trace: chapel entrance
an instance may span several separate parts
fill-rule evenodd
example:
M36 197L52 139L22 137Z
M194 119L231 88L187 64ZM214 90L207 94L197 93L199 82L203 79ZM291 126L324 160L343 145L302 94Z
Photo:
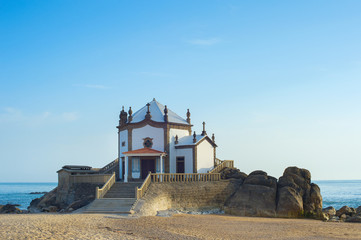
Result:
M142 159L141 162L141 178L144 179L146 178L149 172L155 173L156 163L155 164L155 159Z

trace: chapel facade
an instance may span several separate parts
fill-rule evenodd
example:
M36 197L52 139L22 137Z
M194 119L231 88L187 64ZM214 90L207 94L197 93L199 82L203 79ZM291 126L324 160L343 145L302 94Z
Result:
M216 164L216 147L214 133L211 138L206 134L205 125L203 121L203 130L200 134L192 133L192 127L189 109L187 110L186 119L184 119L154 99L134 113L130 107L128 112L124 112L124 106L120 113L118 129L118 148L119 170L119 178L125 182L145 178L149 172L158 173L205 173L213 169Z

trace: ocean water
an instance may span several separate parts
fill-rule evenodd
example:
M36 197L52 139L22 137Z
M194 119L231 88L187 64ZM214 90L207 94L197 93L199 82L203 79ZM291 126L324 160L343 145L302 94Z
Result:
M323 199L323 207L333 206L338 209L345 205L356 208L356 207L361 206L361 180L326 180L322 181L313 181L319 185ZM30 194L30 192L49 192L57 186L57 183L0 183L0 206L9 203L16 204L20 204L20 209L27 209L31 201L36 198L40 197L44 194Z
M57 183L0 183L0 206L8 203L15 204L20 204L19 209L27 209L31 201L36 198L43 196L43 194L30 194L30 192L49 192L57 186Z
M333 206L336 210L346 205L350 207L357 208L355 207L361 206L361 180L324 180L322 181L313 181L321 188L321 194L323 198L323 207Z

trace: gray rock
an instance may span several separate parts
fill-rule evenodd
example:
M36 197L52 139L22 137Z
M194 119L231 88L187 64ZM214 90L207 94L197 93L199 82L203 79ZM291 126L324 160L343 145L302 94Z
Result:
M356 216L347 218L346 221L346 222L350 222L361 223L361 216L357 216L359 215Z
M233 215L248 216L276 217L276 200L277 188L276 179L270 176L264 175L264 172L259 171L255 171L246 178L244 182L231 198L226 202L225 213Z
M351 208L347 206L343 206L343 207L336 211L336 216L340 217L340 216L344 214L347 215L351 216L354 212Z
M227 167L221 171L221 178L224 179L239 179L244 180L247 176L248 175L240 171L240 170L236 168L229 168Z
M322 212L326 214L330 217L335 216L336 214L336 209L334 207L330 206L331 207L324 208L323 207Z
M285 170L283 176L279 178L278 185L278 192L277 215L281 217L308 217L320 219L324 219L322 212L322 197L318 185L311 183L311 175L309 171L305 169L301 169L296 167L290 167Z
M303 215L303 202L302 197L294 188L290 187L284 187L278 190L278 198L279 198L277 206L277 216L280 217L295 218L304 216Z
M22 211L18 208L17 207L21 205L17 204L7 204L5 205L0 205L0 214L15 213L15 214L22 213Z
M359 206L356 210L356 214L359 215L357 214L361 214L361 206Z

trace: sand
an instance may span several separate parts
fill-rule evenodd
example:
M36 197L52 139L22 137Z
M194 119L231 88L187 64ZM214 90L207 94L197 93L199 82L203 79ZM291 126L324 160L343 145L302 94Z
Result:
M86 214L4 214L0 216L0 239L361 239L361 224L353 223L337 223L303 219L280 219L239 217L219 215L175 215L171 217L150 217L128 218L118 215Z

